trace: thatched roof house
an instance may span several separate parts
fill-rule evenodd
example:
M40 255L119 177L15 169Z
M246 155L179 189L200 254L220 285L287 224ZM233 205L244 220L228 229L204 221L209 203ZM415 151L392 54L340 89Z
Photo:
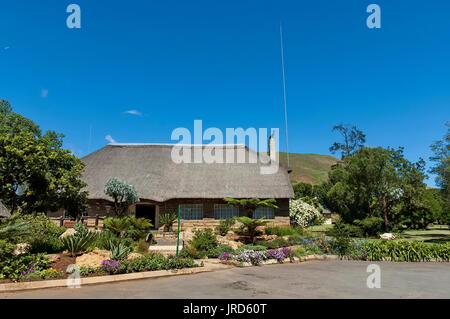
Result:
M259 215L272 218L279 215L288 216L288 199L294 196L286 167L280 165L278 171L273 174L261 174L261 166L268 166L260 161L270 159L265 155L258 154L243 145L189 145L184 149L190 151L192 162L188 163L177 163L172 160L173 144L110 144L88 155L82 159L86 166L83 178L88 185L87 190L89 194L90 206L89 215L98 214L108 214L110 210L110 199L104 192L104 185L109 179L114 177L122 180L134 186L140 196L140 203L130 208L130 212L140 216L146 216L157 222L158 213L176 210L177 206L181 205L183 215L185 219L219 218L230 215L241 214L235 208L224 205L223 198L227 197L240 198L276 198L280 209L271 212L267 209L259 210ZM194 153L198 151L218 155L223 151L223 158L227 163L194 163ZM231 164L226 157L226 152L234 151L234 159ZM240 151L245 157L245 163L237 163L237 155ZM249 157L257 158L257 163L249 163Z
M11 215L9 211L0 200L0 218L5 217L10 217Z

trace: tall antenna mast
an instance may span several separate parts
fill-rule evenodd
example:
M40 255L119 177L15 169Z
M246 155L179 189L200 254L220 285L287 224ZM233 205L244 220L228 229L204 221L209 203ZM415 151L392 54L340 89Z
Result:
M282 78L283 94L284 112L285 122L285 126L286 146L287 164L289 168L290 166L289 156L288 129L287 109L286 88L285 70L284 55L284 50L283 39L282 26L280 21L280 36L281 58Z

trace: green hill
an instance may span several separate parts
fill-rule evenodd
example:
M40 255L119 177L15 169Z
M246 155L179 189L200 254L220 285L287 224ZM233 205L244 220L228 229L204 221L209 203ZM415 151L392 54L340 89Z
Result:
M332 165L336 163L338 159L330 155L308 154L289 153L290 167L293 171L290 173L291 181L294 182L304 182L314 184L319 184L327 180L328 173ZM287 165L287 160L286 153L280 151L279 156L280 162Z

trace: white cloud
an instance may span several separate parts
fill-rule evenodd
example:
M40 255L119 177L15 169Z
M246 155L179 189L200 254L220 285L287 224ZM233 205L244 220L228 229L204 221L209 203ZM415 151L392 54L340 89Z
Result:
M140 111L136 110L128 110L123 113L128 114L139 116L142 116L143 115Z
M48 93L49 93L48 89L41 89L41 94L40 94L42 98L46 98L48 97Z
M105 139L110 143L116 143L116 142L111 135L110 136L109 134L105 136Z

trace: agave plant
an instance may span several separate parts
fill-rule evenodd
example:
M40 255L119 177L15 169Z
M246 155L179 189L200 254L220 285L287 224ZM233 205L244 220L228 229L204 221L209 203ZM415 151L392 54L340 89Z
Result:
M120 242L117 244L112 241L110 241L110 245L111 249L110 258L112 260L122 260L126 259L131 252L131 248L125 245L124 243Z
M86 232L86 233L69 236L62 238L61 239L65 249L68 250L69 254L74 257L75 256L85 251L88 246L96 239L96 233L92 232Z

